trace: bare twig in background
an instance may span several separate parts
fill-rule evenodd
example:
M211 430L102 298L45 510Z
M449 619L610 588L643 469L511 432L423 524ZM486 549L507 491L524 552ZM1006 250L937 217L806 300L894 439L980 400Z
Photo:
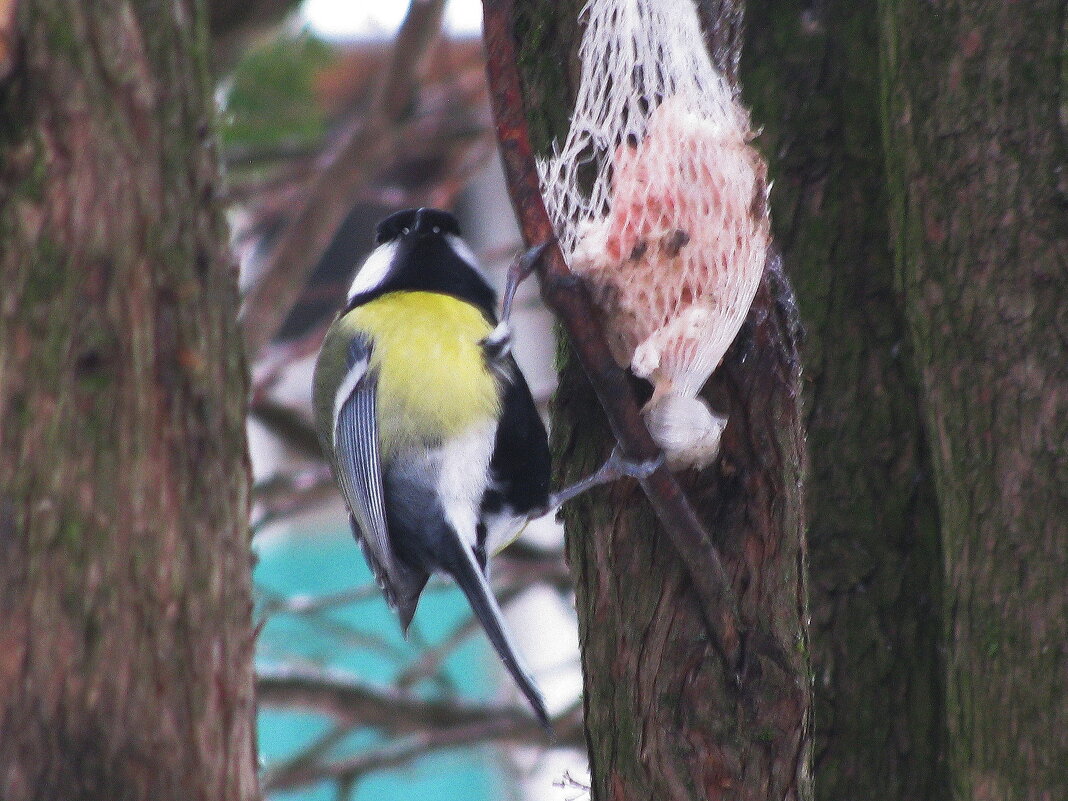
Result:
M251 531L255 535L271 524L310 511L323 504L336 499L337 493L333 479L325 465L293 474L281 474L253 487L253 497L256 502L250 526Z
M312 777L315 766L324 761L328 752L356 730L358 726L341 725L334 728L302 749L298 753L275 766L265 775L262 784L265 791L281 788L288 781L295 782L291 786L302 782L293 781L299 777L307 777L310 783L320 780Z
M472 615L457 626L443 639L435 645L422 649L416 660L401 672L394 681L395 686L401 690L407 691L420 681L431 678L441 671L445 659L480 628L477 621ZM504 599L498 598L501 605L505 603Z
M471 122L467 115L473 105L479 104L482 92L480 88L467 90L445 102L431 104L395 123L395 127L382 134L389 140L357 156L364 162L365 181L352 189L351 201L374 198L377 193L372 176L383 168L426 153L444 156L450 160L441 171L446 182L460 181L465 183L475 169L480 169L485 164L485 156L473 158L464 154L463 146L473 144L485 151L488 128L479 121ZM242 147L228 148L225 154L226 163L234 169L260 166L273 168L265 174L262 168L251 178L232 178L225 194L230 202L239 202L254 199L262 201L264 193L281 194L289 204L295 196L304 196L307 182L316 170L324 166L319 149L303 143L254 148ZM350 133L364 123L354 120L348 127ZM328 167L332 164L327 156L324 164Z
M290 141L285 141L262 145L230 145L221 156L227 169L278 163L289 164L294 161L313 160L317 153L316 146L311 144L301 138Z
M320 459L321 453L318 436L313 427L302 415L292 408L263 395L253 398L249 408L250 417L260 423L278 439L298 455L305 458Z
M372 581L367 584L338 592L319 596L305 595L282 596L276 593L264 592L263 612L267 615L281 613L300 615L311 615L320 614L341 607L373 599L380 599L382 595L381 591ZM433 577L423 592L431 594L446 589L450 586L442 580Z
M365 631L349 625L324 612L301 612L300 618L312 627L320 630L332 637L339 643L378 654L395 661L400 661L405 655L404 647L391 641L385 636ZM276 606L284 604L283 597L261 586L256 586L256 595L265 602Z
M544 729L525 709L443 699L424 699L388 688L369 685L350 675L302 668L261 669L258 680L258 694L261 703L268 703L272 706L309 709L326 714L344 723L369 726L391 734L414 734L473 726L484 726L494 730L507 732L507 739L539 746L544 746ZM579 722L566 716L552 721L560 743L575 744L581 743L581 728Z
M533 743L537 738L528 732L526 722L503 716L487 715L484 719L437 730L426 730L395 741L372 752L330 762L311 759L283 770L273 771L263 778L264 789L286 789L330 779L344 783L354 781L373 771L404 765L435 751L487 742ZM572 721L568 731L569 739L580 735L576 721ZM563 731L555 720L554 724L562 739Z
M282 323L297 299L301 308L335 308L345 291L340 278L315 269L328 245L342 222L349 232L367 230L374 213L351 217L353 206L433 205L450 208L472 177L494 155L484 79L477 42L435 46L425 81L416 64L427 55L436 34L441 3L416 2L397 41L343 55L338 64L387 77L368 107L369 87L333 65L334 101L318 99L336 123L330 151L318 156L316 146L231 152L247 168L232 178L231 201L255 202L241 210L247 233L243 243L267 253L247 295L243 320L254 376L249 416L286 448L285 460L254 488L254 533L273 523L284 522L337 496L304 409L289 406L296 366L317 349L325 327L309 312L303 324ZM258 585L258 607L263 616L284 616L283 630L307 626L312 637L300 645L268 636L261 647L269 660L294 667L262 670L259 700L262 709L297 708L333 719L336 727L291 758L268 765L264 788L279 789L328 780L341 798L370 771L406 764L434 751L493 741L544 748L544 731L522 709L459 700L455 654L478 628L470 617L424 639L416 626L407 645L388 631L380 638L350 605L378 599L381 591L370 583L339 592L297 597ZM561 552L519 545L498 559L497 596L504 606L534 585L547 586L566 599L574 591ZM388 665L392 689L372 687L315 666L333 663L335 643ZM554 721L561 745L582 747L579 700ZM372 745L360 740L359 751L348 736L370 729L381 735ZM261 236L278 231L276 242L265 247ZM427 589L436 593L449 585L433 580Z
M242 321L247 353L254 358L275 333L308 277L350 209L355 196L368 181L368 174L397 144L389 131L400 119L412 96L420 74L420 66L440 28L444 0L413 0L395 44L390 69L369 113L326 158L298 212L287 224L271 253L258 280L245 300Z
M549 587L562 594L570 595L574 590L574 583L570 572L564 561L562 550L540 548L520 540L510 545L496 557L496 577L506 576L505 586L528 587L536 584Z
M639 482L685 566L700 601L705 623L713 642L733 673L740 665L742 632L737 600L718 553L646 428L625 374L612 357L586 291L579 279L571 272L558 245L541 196L533 151L528 135L512 33L512 0L484 0L484 26L490 94L508 187L527 246L552 241L537 268L543 299L563 323L570 341L600 401L623 455L632 462L649 463L661 458L660 468Z
M372 583L339 592L322 596L299 595L291 596L264 593L263 614L268 615L282 613L298 615L319 614L344 606L381 597L381 590Z
M400 673L394 681L395 687L405 691L422 680L432 678L441 671L445 660L475 632L481 631L481 626L475 617L468 616L447 635L437 643L422 649L417 659ZM558 577L563 574L562 581L570 585L570 578L562 558L562 554L556 553L549 569L542 573L528 572L521 577L511 576L511 582L502 589L495 589L494 593L501 608L507 608L509 604L537 583L550 582L545 577L552 573Z
M553 785L564 790L569 790L576 793L568 797L567 801L578 801L583 798L589 798L591 795L591 786L572 777L569 772L565 772L563 776L557 781Z

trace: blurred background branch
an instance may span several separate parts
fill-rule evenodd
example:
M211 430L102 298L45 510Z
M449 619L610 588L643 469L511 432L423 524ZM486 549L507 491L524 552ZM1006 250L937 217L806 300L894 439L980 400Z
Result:
M500 675L465 605L448 583L434 578L405 643L349 532L344 511L310 422L310 366L329 321L341 305L354 269L370 249L375 222L400 207L430 205L454 210L494 282L519 245L500 177L488 108L481 40L442 33L443 1L413 2L394 35L330 42L292 24L298 3L271 0L242 4L215 2L211 20L224 109L223 154L236 250L241 260L242 315L252 377L248 420L254 473L252 531L259 560L255 588L261 632L257 657L263 785L269 799L363 798L361 789L384 781L390 795L424 794L444 782L466 781L471 799L519 795L529 771L552 771L538 782L542 796L565 771L585 771L571 581L563 557L562 534L552 521L542 521L495 560L493 584L506 614L525 616L536 639L520 643L553 700L552 684L558 685L553 749L530 714L498 691ZM517 353L542 409L553 385L551 325L528 290L517 305ZM579 752L562 764L549 755ZM493 192L488 202L471 194Z
M409 141L419 141L416 135L426 118L412 120L412 127L402 124L412 103L429 48L440 30L443 0L414 1L397 36L379 89L366 113L346 119L345 131L323 156L322 162L311 178L307 192L299 202L299 210L283 224L277 240L271 246L257 280L245 299L242 320L248 354L257 355L279 328L287 312L349 212L362 187L370 182L375 168L385 162L395 162Z

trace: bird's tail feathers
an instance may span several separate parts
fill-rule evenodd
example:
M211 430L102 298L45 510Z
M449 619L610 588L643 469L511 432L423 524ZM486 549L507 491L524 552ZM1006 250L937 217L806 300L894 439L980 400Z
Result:
M484 575L477 565L474 555L464 544L457 542L462 555L458 559L453 577L466 596L476 616L505 666L528 701L543 727L552 735L552 727L540 692L521 661L505 626L502 613Z

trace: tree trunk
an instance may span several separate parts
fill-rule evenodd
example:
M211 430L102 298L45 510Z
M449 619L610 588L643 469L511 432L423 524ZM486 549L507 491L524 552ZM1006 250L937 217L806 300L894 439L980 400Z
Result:
M809 710L801 474L803 451L798 403L799 365L791 294L775 259L771 259L747 323L705 392L716 410L730 414L719 460L707 470L682 475L693 502L722 554L740 600L747 655L739 677L731 674L709 642L685 570L637 487L624 481L568 506L568 552L576 582L584 677L586 724L595 799L808 799ZM527 107L535 146L545 153L553 136L563 138L578 77L567 70L577 44L577 3L521 2L516 30L527 87ZM556 457L571 478L587 473L605 459L613 444L594 397L577 364L566 355L553 418ZM736 21L737 4L727 4L726 22ZM733 63L732 55L720 53L719 63Z
M943 531L948 757L953 797L960 799L1068 799L1068 544L1068 303L1065 164L1064 63L1065 4L1059 0L1017 4L889 0L880 4L885 140L896 262L922 388Z
M244 436L245 373L236 321L235 281L216 198L217 182L203 2L25 0L17 5L18 62L0 86L0 243L0 560L0 798L27 799L234 801L255 798L250 616L250 557L247 539L248 472Z
M885 164L881 147L877 10L874 4L837 1L821 4L749 0L741 74L773 175L772 217L806 330L804 357L806 421L810 459L808 499L817 798L829 801L851 798L921 801L945 798L943 669L941 663L941 553L932 475L919 408L919 395L900 296L895 286L887 216Z

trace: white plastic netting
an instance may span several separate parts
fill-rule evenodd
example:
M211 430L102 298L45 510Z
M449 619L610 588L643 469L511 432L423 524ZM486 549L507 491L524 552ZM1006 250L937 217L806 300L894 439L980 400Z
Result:
M550 159L539 164L546 204L571 268L585 278L599 310L616 360L654 385L654 394L645 411L651 429L676 465L707 463L715 453L723 424L696 396L729 347L748 312L764 266L769 241L766 166L749 143L752 137L747 113L709 59L691 0L591 0L583 11L586 29L580 48L581 82L569 134Z

